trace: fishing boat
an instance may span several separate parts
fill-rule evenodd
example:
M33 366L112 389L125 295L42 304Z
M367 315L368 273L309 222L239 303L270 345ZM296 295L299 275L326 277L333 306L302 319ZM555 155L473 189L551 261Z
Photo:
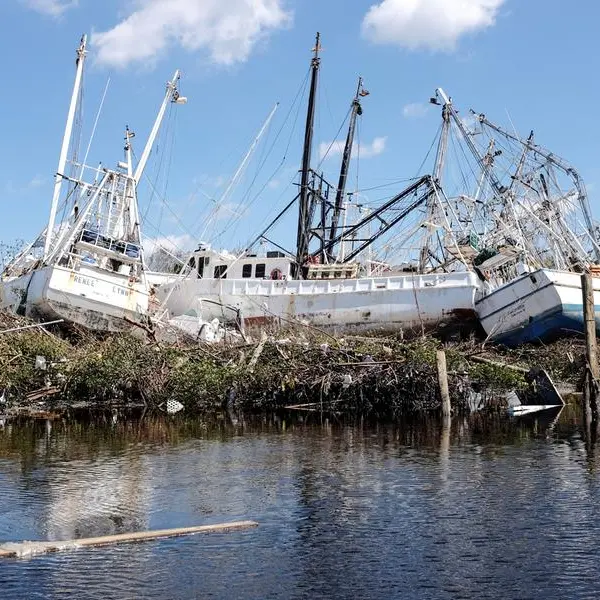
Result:
M138 164L134 167L132 161L132 131L125 131L125 158L113 168L89 166L67 158L70 148L77 145L73 135L73 126L81 104L82 78L87 51L85 34L77 50L76 73L54 186L48 225L35 241L23 249L5 268L0 277L0 307L41 320L62 320L92 329L109 331L125 329L148 319L151 300L149 285L146 277L136 190L145 168L167 107L170 102L181 104L185 101L178 93L179 71L170 81L153 127ZM68 188L63 198L63 187ZM68 161L71 169L67 174Z
M512 280L491 292L476 303L476 308L481 323L489 338L509 346L514 346L531 341L547 341L570 334L584 332L581 277L578 273L545 269L539 269ZM600 307L600 278L593 276L594 304ZM600 315L596 315L597 327L600 327Z
M393 330L400 331L439 329L453 325L472 326L474 317L474 304L481 285L479 277L468 265L465 256L469 249L456 236L442 205L446 200L440 183L448 136L441 134L433 175L418 176L403 190L351 221L347 217L346 185L353 148L357 118L362 114L362 99L368 94L360 78L349 112L349 123L338 184L333 186L311 167L316 96L320 64L320 38L318 34L311 61L310 87L298 194L240 255L214 249L208 244L201 244L191 256L178 278L157 285L156 296L168 310L166 318L181 315L236 323L243 328L257 328L305 325L336 331L355 330ZM291 208L297 210L296 248L292 250L272 241L270 231ZM402 261L381 260L372 252L375 242L383 242L389 247L402 245L408 249L408 257ZM450 127L450 103L447 97L443 105L443 131ZM273 248L260 255L254 248L267 244Z
M574 168L563 159L534 142L532 133L524 139L492 123L480 113L475 117L481 132L491 131L512 166L490 164L489 175L494 192L485 203L488 219L487 233L475 267L485 284L485 293L476 301L475 309L488 338L512 346L531 341L549 340L583 330L583 312L581 272L592 272L595 303L600 306L600 272L596 266L600 261L600 247L597 227L593 221L584 182ZM509 173L509 182L501 182L497 172Z

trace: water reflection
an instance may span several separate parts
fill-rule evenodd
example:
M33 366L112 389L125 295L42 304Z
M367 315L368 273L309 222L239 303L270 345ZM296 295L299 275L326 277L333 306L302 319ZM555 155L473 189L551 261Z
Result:
M2 598L40 597L257 598L376 598L595 597L600 591L594 568L599 557L593 541L600 535L600 518L595 507L600 499L595 458L583 442L577 416L568 406L558 421L543 414L528 420L485 419L481 416L444 422L433 418L398 424L343 423L314 416L275 416L249 421L239 417L234 426L226 417L210 422L150 416L126 419L111 413L95 419L7 422L0 430L0 540L69 538L158 527L163 528L253 517L262 524L254 531L77 552L0 564Z

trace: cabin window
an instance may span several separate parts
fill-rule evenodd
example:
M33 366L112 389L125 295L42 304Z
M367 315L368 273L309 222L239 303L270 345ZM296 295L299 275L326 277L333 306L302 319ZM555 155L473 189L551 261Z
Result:
M209 258L207 257L198 257L197 262L197 274L198 278L203 278L204 276L204 272L205 266L208 266L209 262Z
M255 270L255 277L261 279L265 277L266 269L266 264L262 263L261 264L257 264Z
M244 278L248 278L252 277L252 264L244 264L242 268L242 277Z
M227 265L216 265L214 269L214 278L217 279L222 278L226 278Z
M196 262L194 257L193 257L189 260L188 265L192 270L195 269L196 265Z

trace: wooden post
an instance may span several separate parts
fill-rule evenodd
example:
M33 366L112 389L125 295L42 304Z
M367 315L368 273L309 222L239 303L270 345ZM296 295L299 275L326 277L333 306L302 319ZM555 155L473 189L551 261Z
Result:
M442 409L442 415L445 417L449 417L451 413L451 406L448 382L447 369L447 365L445 351L439 349L436 354L437 364L438 381L440 390Z
M591 373L594 380L600 379L600 372L598 364L597 353L596 325L593 286L593 281L590 273L584 273L581 277L583 300L584 323L586 344L586 354Z
M583 304L584 330L585 334L587 367L586 382L583 397L584 405L583 409L586 416L591 417L592 422L598 422L598 414L597 387L600 376L600 371L598 363L596 329L595 310L593 286L593 281L591 273L583 273L581 277Z

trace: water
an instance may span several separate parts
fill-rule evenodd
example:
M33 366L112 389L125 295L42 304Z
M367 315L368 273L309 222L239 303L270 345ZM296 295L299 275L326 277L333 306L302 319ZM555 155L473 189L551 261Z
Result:
M56 554L0 561L0 598L158 598L163 599L214 598L600 598L600 527L598 462L568 418L549 430L544 422L522 427L506 424L493 428L482 422L454 422L450 433L435 423L397 427L292 422L274 418L235 426L153 418L126 421L109 417L99 421L19 422L0 426L0 541L66 539L147 529L257 519L260 528L236 533L203 535L107 548L74 550Z

